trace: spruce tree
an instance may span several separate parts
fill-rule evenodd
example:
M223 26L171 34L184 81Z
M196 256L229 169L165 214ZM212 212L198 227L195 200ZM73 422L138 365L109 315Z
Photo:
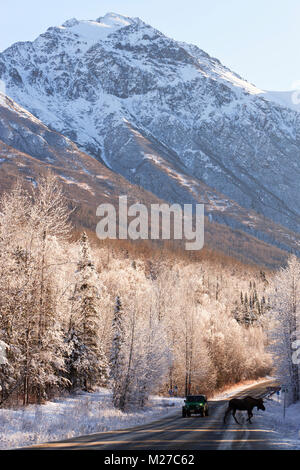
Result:
M112 343L110 361L110 376L112 385L113 395L113 402L115 407L120 408L120 403L122 384L122 380L124 371L124 367L125 363L123 355L122 347L124 343L124 335L123 314L123 310L121 301L119 296L117 296L116 301L113 320L112 325L113 336Z
M101 300L100 283L96 269L92 260L88 238L85 232L81 235L80 244L80 252L77 271L77 279L74 302L75 310L75 325L72 334L72 341L76 336L76 359L71 365L73 373L77 370L77 380L73 376L73 380L79 381L83 386L85 390L89 390L96 384L106 383L108 376L108 363L100 340L101 320Z

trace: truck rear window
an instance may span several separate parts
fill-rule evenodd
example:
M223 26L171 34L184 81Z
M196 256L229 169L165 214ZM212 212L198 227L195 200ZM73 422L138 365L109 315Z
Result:
M193 402L206 401L206 397L203 395L198 395L196 396L188 396L186 397L186 401L191 402Z

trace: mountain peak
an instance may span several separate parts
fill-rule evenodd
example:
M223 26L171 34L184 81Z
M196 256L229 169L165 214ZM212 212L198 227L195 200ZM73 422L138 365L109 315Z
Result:
M96 20L77 20L76 18L72 18L63 23L61 27L62 29L66 29L71 32L83 38L89 45L100 40L105 40L107 36L113 33L138 21L142 21L137 18L135 19L127 17L111 12L105 15L105 16L97 18Z
M105 16L97 18L95 22L109 26L114 26L123 27L132 24L133 20L134 19L112 12L108 12Z

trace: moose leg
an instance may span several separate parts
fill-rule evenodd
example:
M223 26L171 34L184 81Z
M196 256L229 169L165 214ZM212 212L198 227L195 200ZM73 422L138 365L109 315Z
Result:
M228 414L232 411L229 405L225 413L223 421L224 421L225 424L226 422L226 421Z
M251 410L248 410L248 417L247 422L248 420L250 424L252 424L251 419L253 416L253 414Z
M234 419L237 424L240 424L236 418L235 415L237 410L235 409L234 409L232 414Z

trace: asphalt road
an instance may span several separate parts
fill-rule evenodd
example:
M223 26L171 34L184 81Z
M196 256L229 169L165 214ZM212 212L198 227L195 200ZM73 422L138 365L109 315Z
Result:
M228 423L224 425L223 420L224 413L227 406L227 400L209 402L210 416L202 418L197 416L182 418L179 410L160 420L142 426L114 431L102 432L61 441L48 443L30 447L30 449L49 450L167 450L215 450L230 449L235 450L280 449L284 448L284 444L274 431L263 427L263 419L254 417L257 412L255 407L252 424L246 423L247 413L245 412L236 415L241 423L238 426L230 416ZM249 395L256 397L264 396L268 386L275 385L272 381L254 386L233 396L238 397Z

